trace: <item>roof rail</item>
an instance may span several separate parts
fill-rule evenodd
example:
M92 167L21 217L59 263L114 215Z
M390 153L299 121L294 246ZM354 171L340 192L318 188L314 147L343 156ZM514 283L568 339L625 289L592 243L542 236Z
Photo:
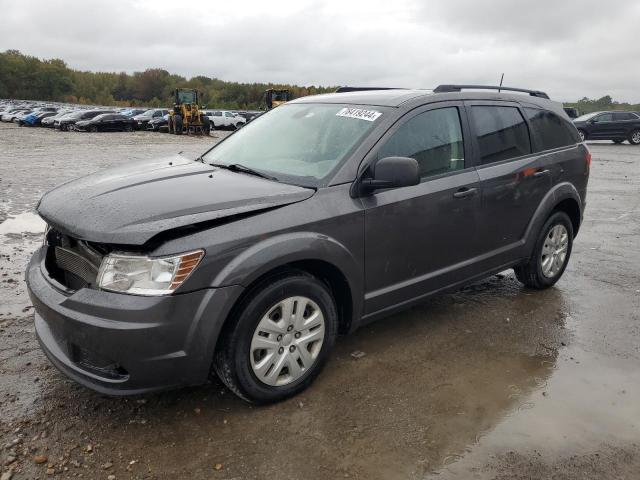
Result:
M549 96L545 92L512 87L498 86L472 85L446 85L440 85L434 89L434 93L458 92L464 89L477 89L488 90L509 91L527 93L532 96L542 98L549 99Z
M384 90L389 90L400 89L397 87L356 87L344 86L342 87L338 87L335 91L335 93L341 93L361 91Z

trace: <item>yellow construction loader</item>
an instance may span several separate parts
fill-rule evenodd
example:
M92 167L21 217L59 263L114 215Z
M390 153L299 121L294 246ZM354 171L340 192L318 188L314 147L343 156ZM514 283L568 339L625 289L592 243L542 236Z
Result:
M278 106L291 100L291 92L287 89L269 89L264 92L263 98L264 104L267 110L269 110Z
M169 118L168 123L169 133L180 135L184 133L191 134L200 134L208 135L210 131L210 122L208 118L200 109L198 99L198 91L193 89L179 88L174 91L174 103L173 107L169 112Z

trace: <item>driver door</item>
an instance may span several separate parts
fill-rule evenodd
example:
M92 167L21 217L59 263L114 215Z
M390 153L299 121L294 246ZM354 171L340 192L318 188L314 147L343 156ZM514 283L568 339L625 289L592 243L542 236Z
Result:
M373 162L385 157L395 156L412 157L418 161L422 183L414 186L383 190L362 198L365 214L365 316L420 297L428 293L460 281L468 276L470 260L478 254L474 240L477 230L477 217L480 205L479 177L471 162L471 147L467 136L462 133L468 131L464 109L460 102L449 102L414 110L396 124L378 143L379 147L370 154L365 161Z

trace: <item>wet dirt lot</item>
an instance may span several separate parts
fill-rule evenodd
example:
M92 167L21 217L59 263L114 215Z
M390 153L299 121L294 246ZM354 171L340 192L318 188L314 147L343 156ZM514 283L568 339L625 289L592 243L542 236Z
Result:
M251 478L310 479L345 478L370 479L474 478L525 479L640 479L640 148L606 143L590 144L593 160L586 216L567 271L555 288L541 292L523 289L510 271L481 281L457 293L436 297L420 306L364 328L349 337L341 338L326 370L310 389L294 399L268 407L250 407L215 382L202 387L132 398L108 398L74 384L50 366L34 338L33 315L23 280L24 266L41 239L42 224L30 213L44 191L71 178L111 165L181 151L193 158L216 140L139 132L131 134L84 134L20 128L0 122L0 465L3 478L74 478L107 479L152 478L239 479ZM366 355L354 359L357 350Z

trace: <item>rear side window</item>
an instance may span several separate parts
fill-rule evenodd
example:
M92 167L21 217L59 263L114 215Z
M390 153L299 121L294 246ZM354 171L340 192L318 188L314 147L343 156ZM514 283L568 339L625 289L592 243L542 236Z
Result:
M458 170L464 169L464 151L462 131L458 109L453 107L424 112L408 120L395 132L378 152L378 159L393 156L412 157L418 162L421 179Z
M638 118L635 114L631 113L625 113L615 113L614 116L614 120L617 121L637 120Z
M518 108L505 106L471 106L471 118L477 138L480 155L481 163L486 164L522 156L531 153L531 146L528 128Z
M532 108L525 108L524 110L532 129L535 133L539 143L539 150L547 150L575 144L579 141L576 133L574 127L554 113L544 110Z

